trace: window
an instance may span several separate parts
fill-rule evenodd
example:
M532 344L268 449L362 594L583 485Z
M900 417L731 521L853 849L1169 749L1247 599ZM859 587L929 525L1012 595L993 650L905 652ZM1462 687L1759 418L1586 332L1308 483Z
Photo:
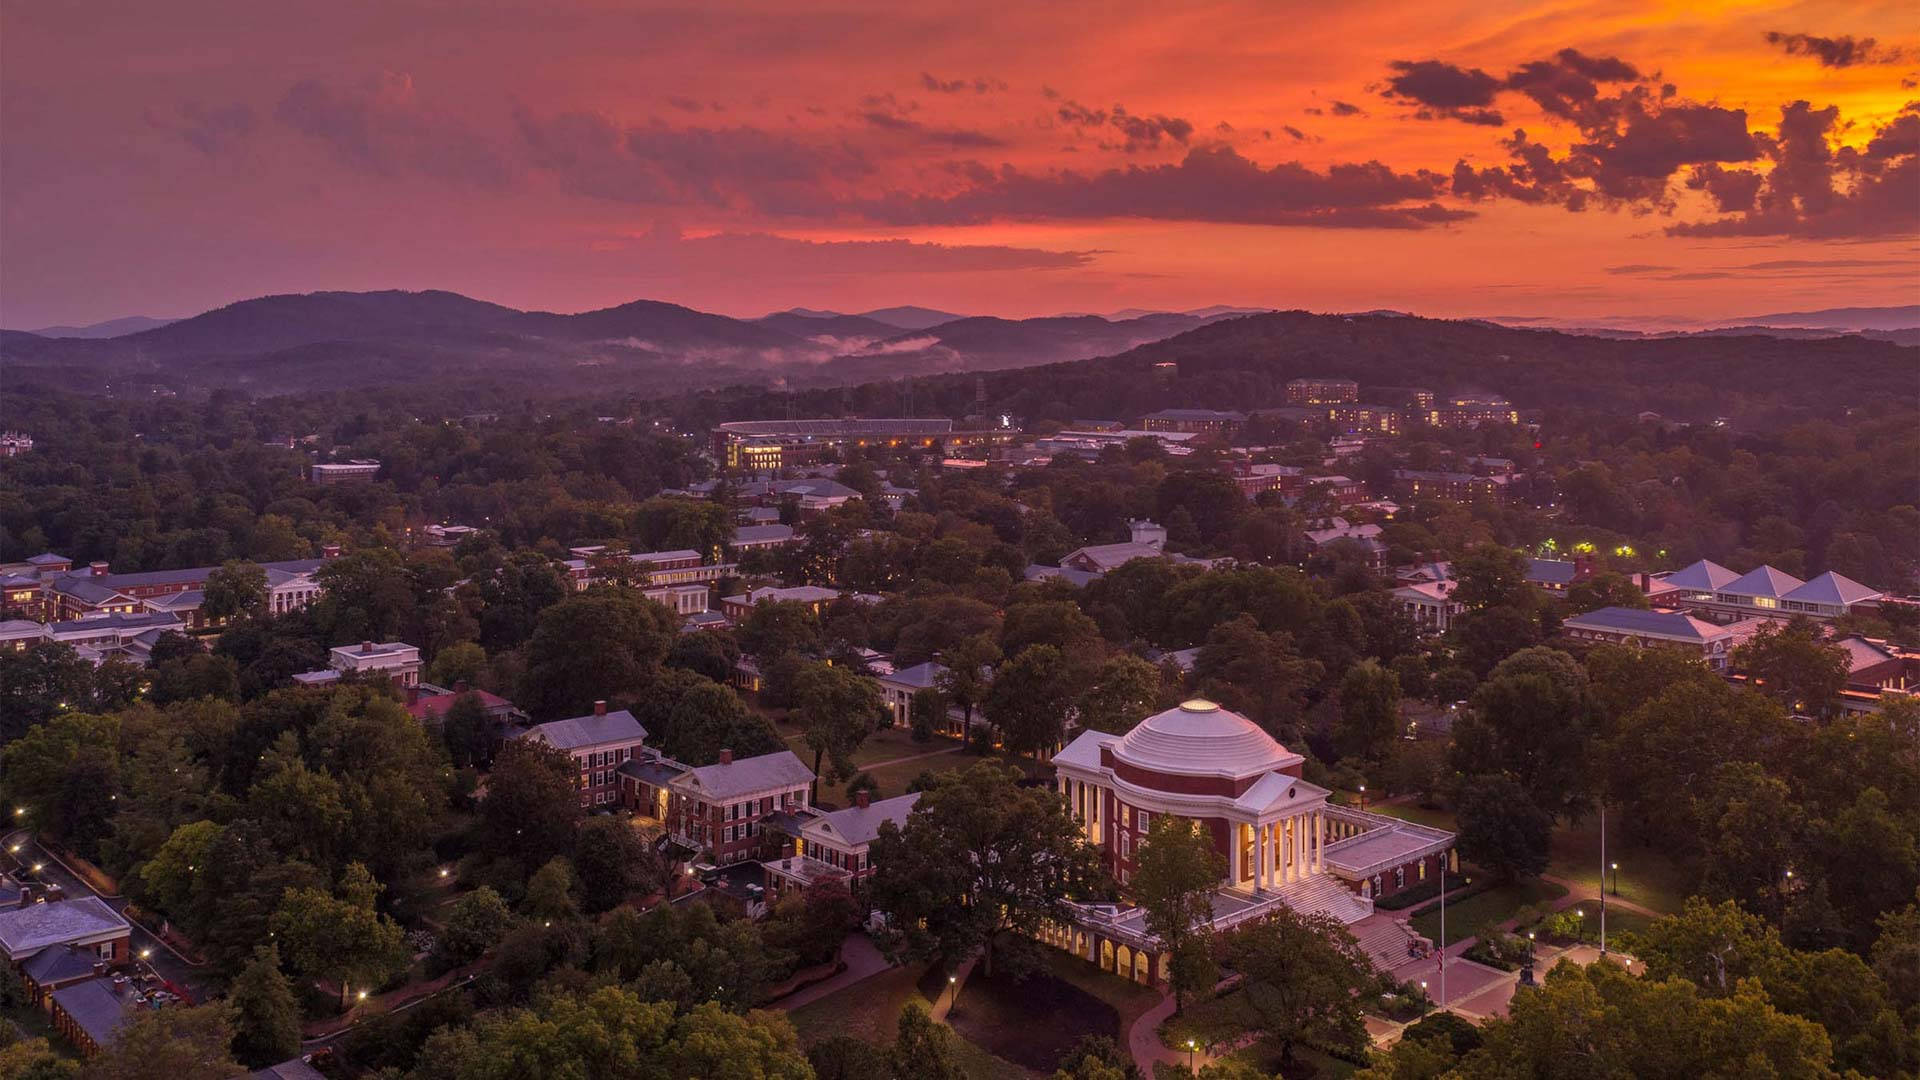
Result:
M1123 831L1119 833L1119 853L1123 858L1129 857L1131 848L1130 839L1131 834Z
M1405 867L1398 867L1394 872L1396 889L1405 887Z
M1148 832L1150 828L1150 814L1145 811L1139 811L1136 816L1136 824L1139 831L1144 834Z
M1121 818L1123 826L1131 828L1132 824L1132 808L1123 803L1121 806Z
M730 825L723 828L723 842L730 843L734 840L734 827Z

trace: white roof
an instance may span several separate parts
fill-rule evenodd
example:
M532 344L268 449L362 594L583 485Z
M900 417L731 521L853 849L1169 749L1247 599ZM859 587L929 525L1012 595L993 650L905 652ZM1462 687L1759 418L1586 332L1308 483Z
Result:
M1682 569L1667 575L1662 579L1669 585L1699 592L1715 592L1738 579L1740 575L1712 561L1703 559Z
M1786 594L1784 598L1789 600L1843 606L1881 598L1885 594L1829 570Z
M802 826L803 831L809 833L822 832L828 840L851 847L869 844L875 839L882 824L890 820L898 824L904 823L908 814L920 799L921 793L916 792L872 803L866 807L855 806L825 814Z
M50 946L128 932L130 928L127 920L97 897L87 896L74 899L32 904L26 907L0 912L0 945L13 960L24 959Z
M1739 596L1780 598L1808 584L1793 576L1768 565L1764 565L1721 587L1718 591Z
M1298 754L1288 750L1252 721L1210 701L1195 699L1144 719L1113 746L1116 759L1149 771L1178 775L1241 778L1301 763L1304 759Z

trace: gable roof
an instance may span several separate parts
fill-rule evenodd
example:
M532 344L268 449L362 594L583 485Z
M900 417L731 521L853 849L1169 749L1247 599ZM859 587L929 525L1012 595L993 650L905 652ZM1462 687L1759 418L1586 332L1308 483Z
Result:
M1637 634L1704 643L1729 634L1727 629L1678 612L1654 611L1611 606L1565 619L1562 626L1604 632Z
M1787 593L1784 598L1795 601L1845 606L1881 598L1884 594L1860 583L1831 571L1808 581Z
M1768 565L1763 565L1720 588L1720 592L1742 596L1779 598L1807 584L1795 577Z
M898 824L902 824L923 793L916 792L872 803L866 807L856 806L824 814L802 827L804 831L818 830L825 833L828 839L854 847L871 843L883 823L890 820Z
M530 737L537 737L562 750L580 749L615 742L637 742L646 738L646 731L629 711L623 709L601 714L592 714L535 725L528 733Z
M1526 578L1530 583L1543 584L1566 585L1574 582L1579 567L1572 561L1529 558Z
M1162 548L1148 544L1129 541L1111 544L1086 546L1069 553L1061 560L1062 564L1078 559L1084 559L1102 572L1115 569L1135 559L1158 558L1168 555Z
M881 677L882 681L922 689L930 688L936 686L940 675L944 674L947 670L943 665L933 661L927 661L904 669L900 669Z
M717 764L693 768L674 782L675 786L684 784L694 788L707 800L723 800L771 790L807 786L816 776L792 751L778 751L773 753Z
M1709 560L1702 559L1661 579L1671 586L1699 592L1717 592L1724 586L1738 580L1740 575L1729 569Z

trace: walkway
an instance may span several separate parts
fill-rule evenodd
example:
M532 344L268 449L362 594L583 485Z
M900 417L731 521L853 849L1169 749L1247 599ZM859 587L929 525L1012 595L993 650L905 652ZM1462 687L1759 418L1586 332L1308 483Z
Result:
M830 978L802 989L773 1004L775 1010L790 1011L827 996L888 969L893 966L865 933L855 931L843 940L840 957L847 965L845 970Z

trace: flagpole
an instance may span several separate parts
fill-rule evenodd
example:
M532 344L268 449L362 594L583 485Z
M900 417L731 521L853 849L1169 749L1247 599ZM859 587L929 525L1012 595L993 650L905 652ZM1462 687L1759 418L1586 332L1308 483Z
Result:
M1607 868L1606 845L1606 821L1604 801L1600 805L1600 887L1599 893L1600 901L1600 952L1603 957L1607 952L1606 938L1606 872Z

